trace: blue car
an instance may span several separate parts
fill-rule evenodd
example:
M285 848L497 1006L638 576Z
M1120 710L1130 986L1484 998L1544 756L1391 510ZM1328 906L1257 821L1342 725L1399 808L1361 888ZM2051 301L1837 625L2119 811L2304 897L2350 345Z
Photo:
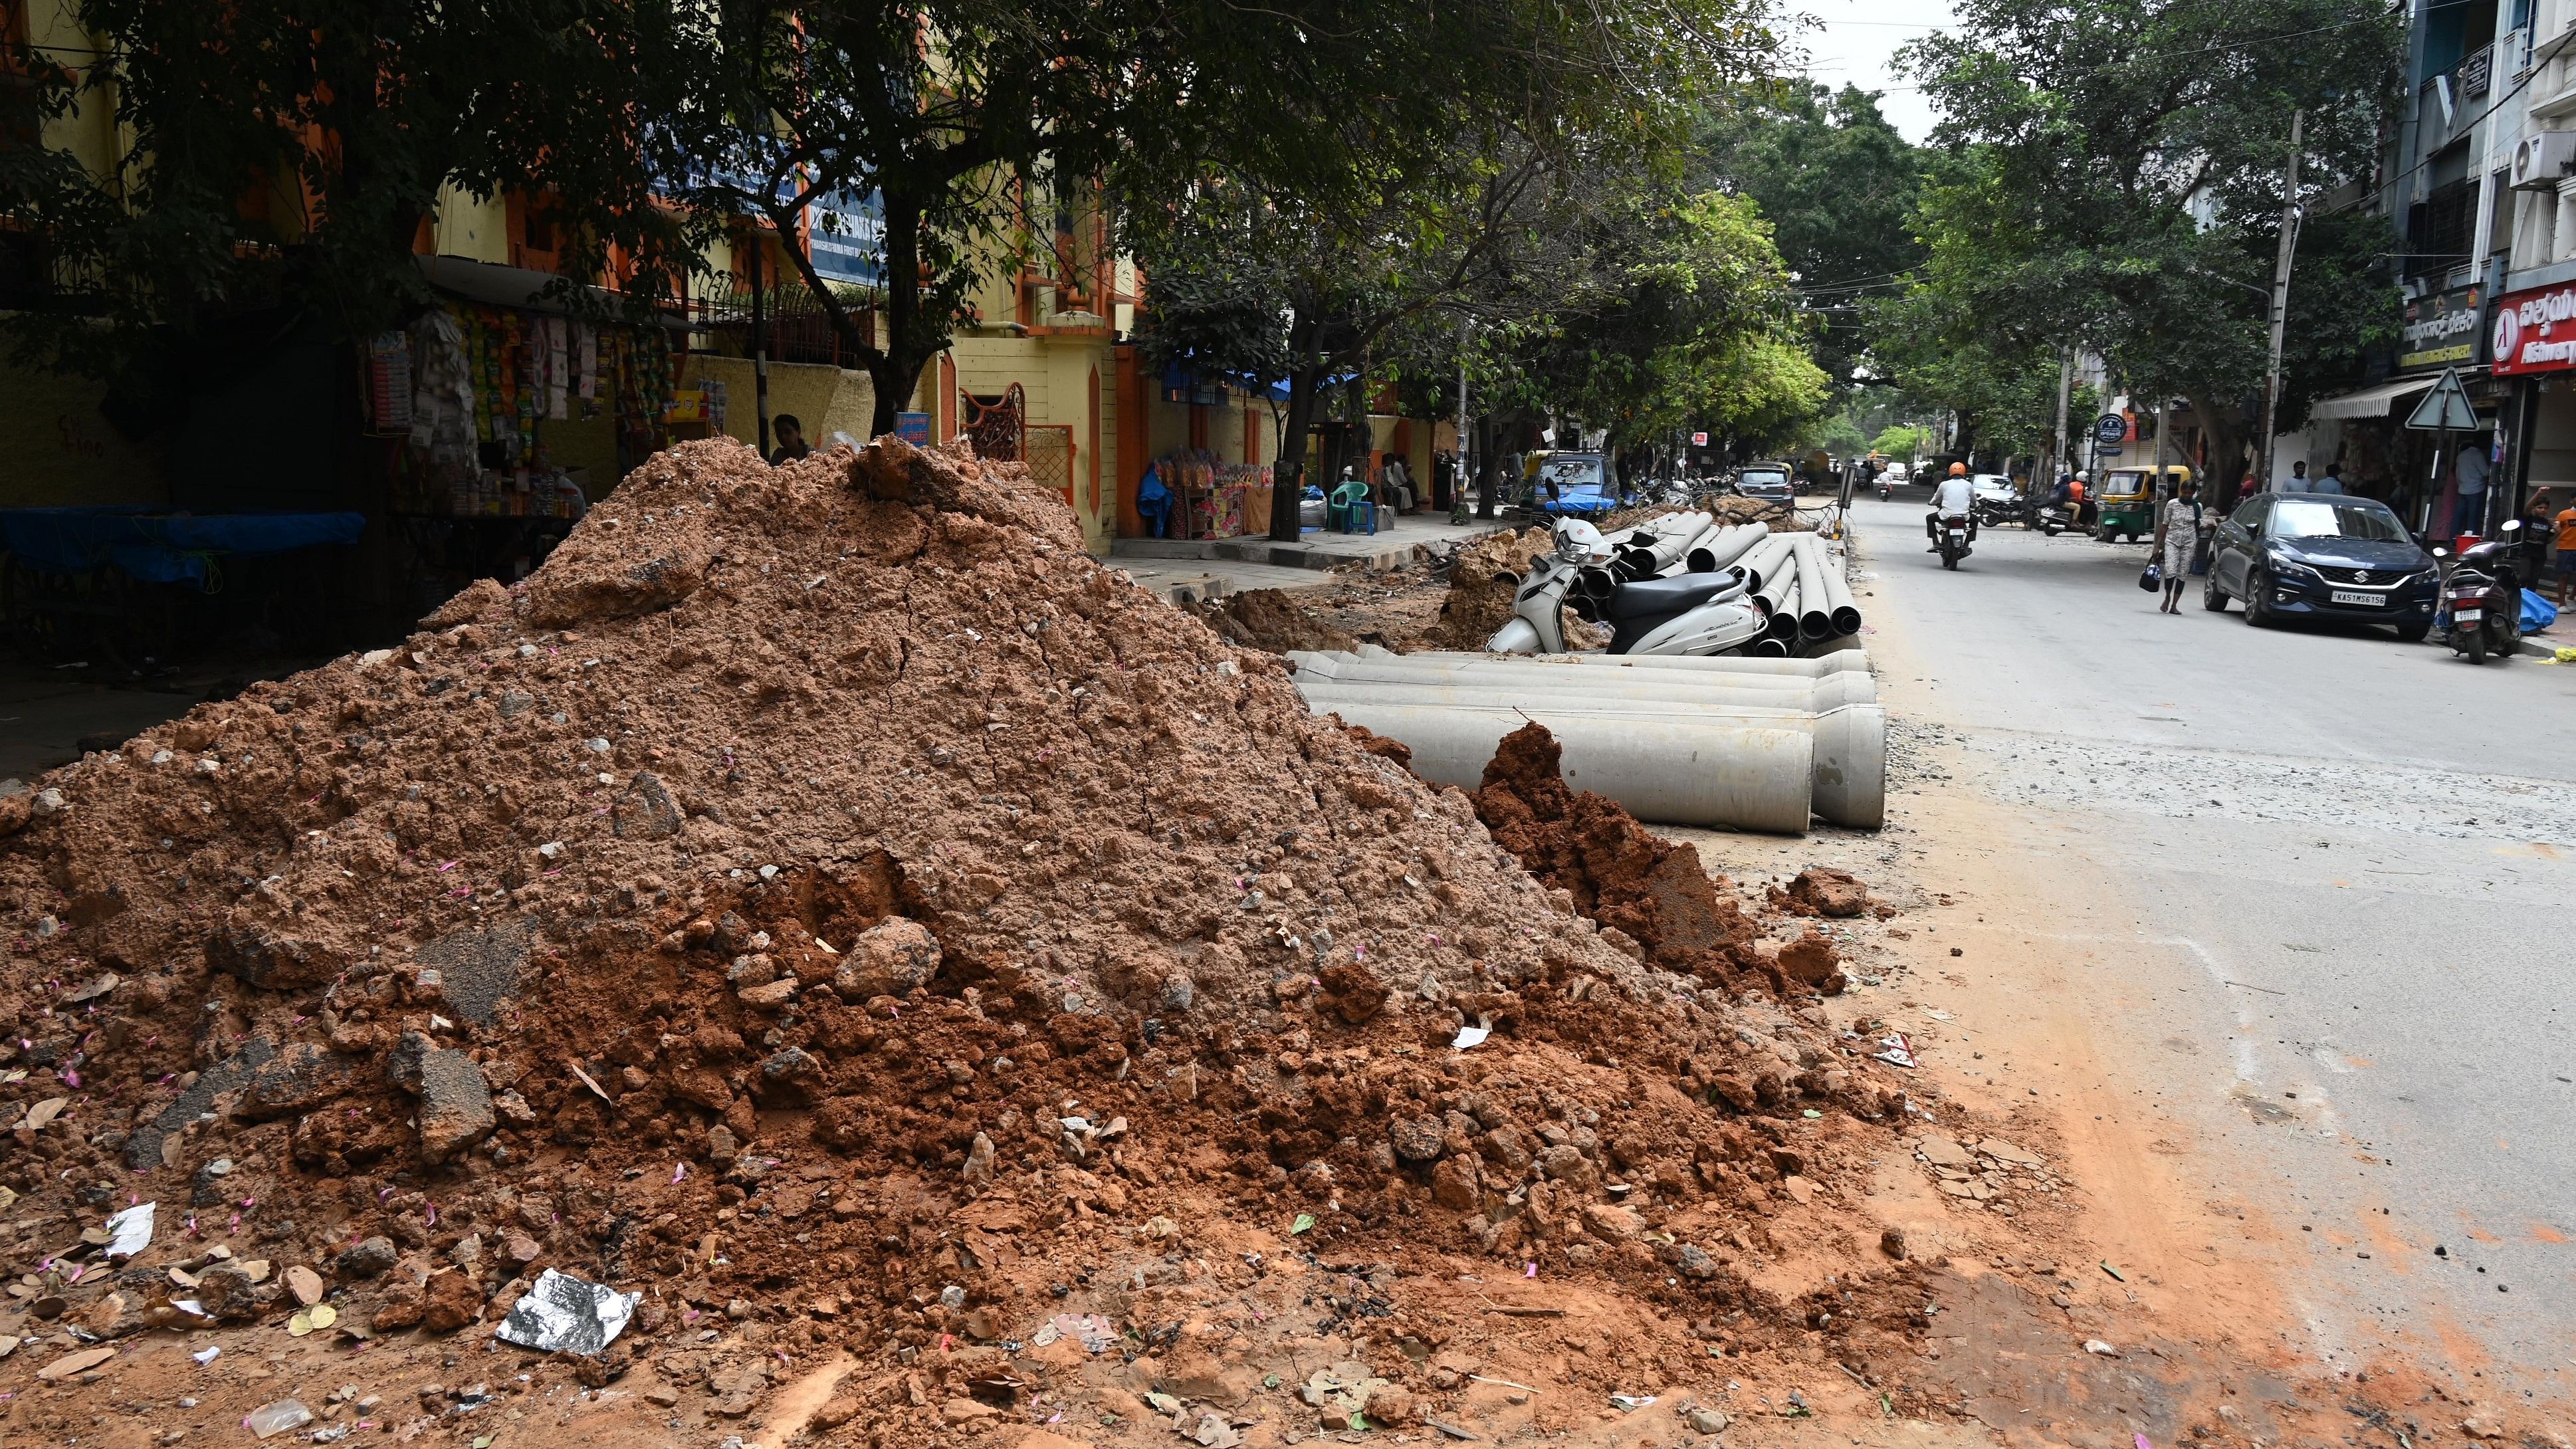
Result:
M1534 456L1524 481L1527 505L1556 516L1589 517L1609 513L1621 506L1617 485L1603 456L1597 453L1557 452Z
M2374 499L2340 495L2262 493L2244 500L2218 527L2202 599L2207 610L2223 611L2231 598L2244 602L2246 621L2259 627L2292 617L2388 626L2409 643L2425 639L2433 623L2438 585L2436 563L2388 506Z

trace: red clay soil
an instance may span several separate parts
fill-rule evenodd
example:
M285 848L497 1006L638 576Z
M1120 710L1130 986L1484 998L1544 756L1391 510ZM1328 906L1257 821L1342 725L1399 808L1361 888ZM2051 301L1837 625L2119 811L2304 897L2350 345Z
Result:
M1759 928L1705 871L1695 850L1657 838L1618 804L1593 792L1571 790L1561 778L1561 748L1544 727L1532 722L1502 739L1473 797L1478 816L1496 840L1548 889L1566 891L1571 908L1632 945L1640 959L1654 967L1724 985L1770 976L1773 991L1787 989L1776 969L1753 951Z
M1190 608L1227 642L1284 654L1292 650L1356 650L1362 641L1325 618L1309 599L1319 591L1302 590L1254 589Z
M732 442L686 443L631 475L526 582L464 592L400 644L253 689L42 778L0 854L6 1208L18 1226L0 1331L52 1339L0 1366L7 1387L91 1335L131 1356L284 1323L307 1268L340 1322L311 1342L404 1344L498 1318L546 1267L645 1294L636 1324L602 1363L496 1359L452 1373L596 1387L642 1357L672 1390L653 1422L753 1414L783 1365L845 1351L874 1389L811 1422L829 1443L915 1443L984 1412L1040 1424L1043 1393L975 1383L966 1355L1029 1342L1055 1312L1100 1313L1131 1350L1165 1328L1143 1288L1237 1236L1344 1262L1437 1267L1453 1255L1594 1281L1698 1323L1723 1313L1797 1322L1733 1267L1757 1212L1763 1241L1794 1240L1840 1178L1858 1195L1905 1104L1893 1078L1811 1006L1715 988L1751 981L1747 923L1677 854L1540 778L1544 741L1520 743L1480 798L1431 787L1303 706L1276 658L1233 647L1085 555L1067 509L1021 469L888 440L772 468ZM101 1259L102 1220L130 1202L158 1202L155 1243L121 1267ZM1338 1319L1402 1373L1395 1332L1335 1288ZM238 1414L286 1385L232 1380L202 1413ZM67 1387L20 1395L0 1415L62 1418ZM1645 956L1552 902L1517 854Z

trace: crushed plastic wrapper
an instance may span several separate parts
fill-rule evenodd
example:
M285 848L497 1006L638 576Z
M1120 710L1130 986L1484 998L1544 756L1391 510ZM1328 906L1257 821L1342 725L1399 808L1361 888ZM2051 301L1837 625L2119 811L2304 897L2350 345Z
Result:
M107 1219L106 1226L112 1236L106 1248L106 1256L132 1258L151 1244L154 1235L156 1202L145 1202L125 1209Z
M1076 1315L1060 1312L1039 1327L1032 1339L1033 1344L1042 1347L1064 1338L1072 1338L1078 1341L1087 1352L1095 1354L1105 1351L1118 1341L1117 1332L1107 1319L1097 1314Z
M252 1411L243 1421L258 1439L266 1439L280 1433L299 1428L314 1421L314 1416L310 1409L299 1401L291 1398L270 1403Z
M514 1305L496 1333L502 1341L541 1351L595 1355L603 1351L624 1330L642 1296L641 1292L625 1294L547 1268L532 1289Z
M1909 1040L1902 1032L1882 1038L1879 1043L1882 1050L1874 1054L1875 1059L1905 1068L1914 1068L1918 1065Z
M1467 1026L1459 1029L1452 1043L1453 1049L1465 1050L1479 1045L1489 1038L1492 1028L1485 1026Z

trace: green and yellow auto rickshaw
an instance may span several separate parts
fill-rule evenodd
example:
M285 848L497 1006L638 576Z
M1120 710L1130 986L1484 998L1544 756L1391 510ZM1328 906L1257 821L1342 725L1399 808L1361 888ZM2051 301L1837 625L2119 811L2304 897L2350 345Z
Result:
M2194 477L2190 468L2181 464L2163 464L2160 486L2156 467L2129 467L2107 470L2094 493L2099 515L2094 534L2103 542L2136 541L2153 537L2156 511L2162 500L2177 491L2181 483Z

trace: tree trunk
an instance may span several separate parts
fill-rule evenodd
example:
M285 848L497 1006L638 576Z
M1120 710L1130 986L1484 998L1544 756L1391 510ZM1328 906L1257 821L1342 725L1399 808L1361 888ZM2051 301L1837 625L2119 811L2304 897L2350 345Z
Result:
M2201 480L2204 498L2213 501L2221 513L2232 511L2246 473L2244 428L2233 410L2215 407L2206 393L2188 392L2192 407L2211 441L2209 451L2215 477Z
M883 436L894 431L897 416L916 393L920 375L939 349L930 343L946 343L944 318L939 326L925 326L921 313L920 234L923 218L920 208L891 191L883 192L884 323L882 343L874 347L860 347L873 386L872 436ZM809 273L809 286L828 291L819 278ZM844 334L856 332L856 318L845 319ZM855 344L859 339L845 335L845 340Z
M1315 356L1318 326L1300 309L1290 329L1290 353L1296 360L1289 371L1290 394L1276 461L1273 465L1273 495L1270 536L1274 541L1295 542L1300 538L1302 493L1307 437L1313 419L1321 367Z

